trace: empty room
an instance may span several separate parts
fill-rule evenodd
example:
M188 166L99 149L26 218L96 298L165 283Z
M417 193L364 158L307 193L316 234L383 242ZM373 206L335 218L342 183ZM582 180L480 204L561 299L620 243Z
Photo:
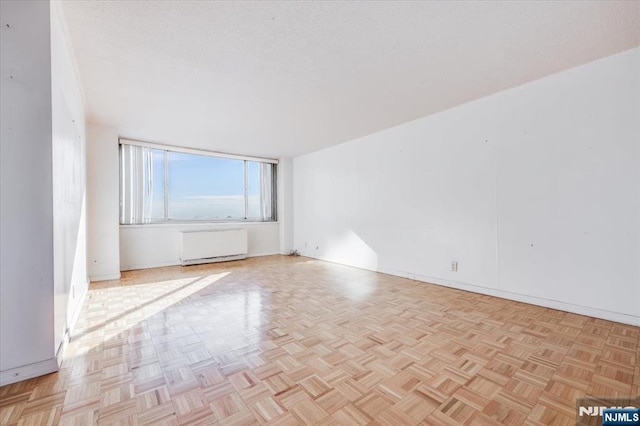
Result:
M639 425L640 413L640 1L91 1L1 0L0 5L1 128L0 175L0 425Z

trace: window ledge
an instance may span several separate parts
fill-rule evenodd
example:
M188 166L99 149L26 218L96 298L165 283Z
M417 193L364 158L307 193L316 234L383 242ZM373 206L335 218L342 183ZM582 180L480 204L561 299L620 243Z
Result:
M280 223L278 221L260 222L253 222L249 221L245 222L241 221L233 222L217 222L213 221L209 222L205 221L199 222L179 221L153 223L143 224L119 224L120 229L144 228L165 227L196 227L200 226L207 227L222 227L253 226L276 225Z

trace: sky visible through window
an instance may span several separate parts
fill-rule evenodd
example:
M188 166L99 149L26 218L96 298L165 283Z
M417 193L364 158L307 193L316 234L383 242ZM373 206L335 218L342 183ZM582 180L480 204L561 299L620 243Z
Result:
M169 221L276 221L276 195L275 191L276 165L269 162L257 161L183 152L166 149L123 144L121 150L121 207L120 216L122 224L160 223Z
M245 217L244 190L244 161L232 159L174 152L168 151L168 208L169 220L221 220ZM152 215L154 219L164 219L164 151L154 149L152 155L153 168ZM260 216L260 187L259 162L248 161L248 205L249 218Z

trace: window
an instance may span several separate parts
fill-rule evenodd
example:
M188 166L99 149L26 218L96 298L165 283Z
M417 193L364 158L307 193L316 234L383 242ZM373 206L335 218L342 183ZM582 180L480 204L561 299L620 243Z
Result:
M138 145L122 143L120 149L121 204L120 215L120 224L138 224L177 221L276 221L276 164L268 160L262 161L234 156L223 156L205 152L147 145Z

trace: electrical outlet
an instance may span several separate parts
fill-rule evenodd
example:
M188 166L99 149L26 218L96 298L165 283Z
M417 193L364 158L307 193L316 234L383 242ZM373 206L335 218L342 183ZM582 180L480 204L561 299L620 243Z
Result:
M304 244L305 248L308 248L308 244L306 241Z
M458 262L456 261L452 261L451 264L451 271L456 272L458 271Z

